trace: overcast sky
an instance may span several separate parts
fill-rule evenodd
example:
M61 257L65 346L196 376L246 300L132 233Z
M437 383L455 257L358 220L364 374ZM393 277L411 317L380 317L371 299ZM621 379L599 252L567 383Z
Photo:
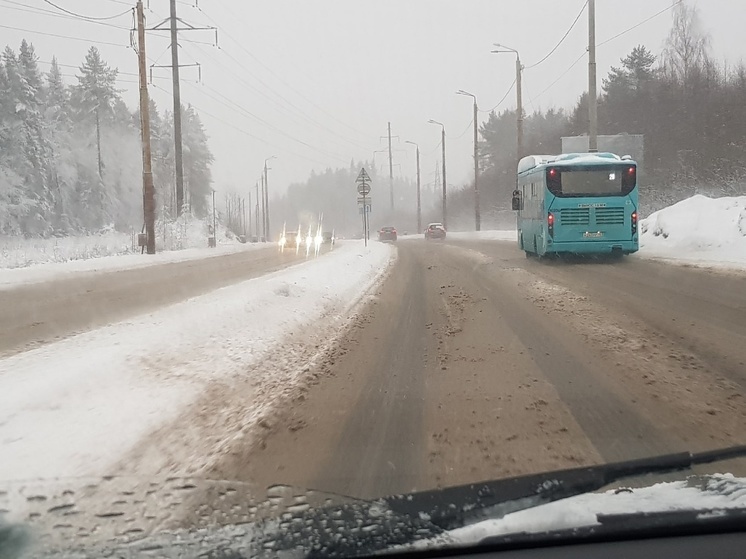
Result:
M519 50L527 67L545 56L565 34L586 0L178 0L179 16L190 25L219 27L219 48L213 47L214 32L195 31L182 34L181 64L200 63L202 83L195 68L182 68L182 101L193 104L201 114L215 155L214 176L217 190L249 188L258 180L265 159L274 155L270 180L273 190L283 190L291 182L304 180L312 169L349 165L350 159L371 159L375 150L384 149L387 121L402 142L394 141L395 174L415 175L414 148L403 140L419 142L422 152L423 182L431 181L439 153L440 128L427 122L431 118L446 124L449 183L461 184L469 179L471 166L471 99L454 94L459 88L477 95L482 119L506 94L515 76L515 56L489 53L495 41ZM105 59L120 71L120 86L131 109L137 105L137 59L129 44L132 15L126 14L103 25L63 15L44 0L0 0L1 42L16 49L24 36L34 43L44 71L55 54L71 84L87 49L94 41ZM585 12L564 42L546 62L524 72L524 102L527 111L552 107L571 108L587 86L587 56L566 71L586 50L588 25ZM742 0L708 0L698 2L702 25L710 35L714 58L733 64L744 58L743 23L746 19L746 3ZM642 43L659 55L672 22L670 10L598 48L598 83L635 46ZM673 0L597 0L597 38L599 44L670 6ZM126 11L135 0L51 0L59 6L90 17L105 17ZM151 95L161 108L171 108L170 69L155 69ZM149 33L147 49L150 63L171 64L166 33ZM148 26L159 24L168 15L169 0L149 0ZM514 90L499 108L515 108ZM386 162L384 152L374 156L379 167Z

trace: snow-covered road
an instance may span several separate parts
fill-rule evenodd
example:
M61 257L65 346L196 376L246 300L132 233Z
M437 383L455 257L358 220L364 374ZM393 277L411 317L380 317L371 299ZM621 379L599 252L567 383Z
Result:
M267 362L256 382L294 383L301 371L282 365L296 350L308 353L303 332L314 331L314 339L333 338L342 318L383 276L395 251L390 246L374 243L365 248L360 242L348 242L322 257L288 269L237 284L153 312L0 360L0 444L3 456L0 462L0 480L107 474L139 441L183 412L215 382L227 383L247 373L258 362ZM281 340L288 340L275 363L270 353ZM247 412L272 400L245 402Z

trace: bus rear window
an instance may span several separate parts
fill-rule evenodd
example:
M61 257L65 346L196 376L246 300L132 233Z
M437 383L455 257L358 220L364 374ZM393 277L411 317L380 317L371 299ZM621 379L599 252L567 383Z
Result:
M564 169L558 169L554 168L547 171L547 186L554 195L562 197L602 196L620 196L629 194L634 188L636 183L636 171L633 166L616 168Z

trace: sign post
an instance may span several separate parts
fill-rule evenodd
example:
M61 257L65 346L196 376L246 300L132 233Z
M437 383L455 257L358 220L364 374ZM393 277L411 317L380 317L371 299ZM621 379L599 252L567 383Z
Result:
M371 201L369 195L371 191L371 181L370 177L365 169L362 167L356 180L358 194L361 196L358 199L358 205L361 206L360 211L363 217L363 231L365 246L367 247L369 236L369 219L368 215L371 209Z

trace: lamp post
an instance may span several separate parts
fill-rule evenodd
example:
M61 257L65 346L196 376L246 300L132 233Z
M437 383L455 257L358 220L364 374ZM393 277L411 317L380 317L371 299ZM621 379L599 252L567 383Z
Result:
M463 90L455 92L460 95L470 96L473 100L473 117L474 125L473 152L474 164L474 190L475 212L475 230L480 232L481 228L480 203L478 183L479 173L478 137L478 106L476 96Z
M516 54L516 81L517 103L517 163L523 156L524 142L523 123L524 119L522 101L522 73L523 67L520 60L520 55L518 51L514 49L501 44L496 43L493 45L499 48L491 53L502 53L507 52Z
M419 146L417 143L410 141L405 141L405 143L411 144L416 146L416 154L417 176L416 204L417 206L417 231L421 233L421 184L420 161L420 153Z
M442 218L443 226L447 231L447 197L446 162L446 138L445 127L443 123L430 119L429 123L441 126L442 132L442 137L441 141L442 147L442 170L443 174L442 195Z
M278 158L274 155L264 160L264 169L263 173L264 183L264 194L265 198L264 202L265 210L265 222L264 226L265 230L265 237L266 241L270 242L270 221L269 206L268 183L268 167L267 165L268 161Z

